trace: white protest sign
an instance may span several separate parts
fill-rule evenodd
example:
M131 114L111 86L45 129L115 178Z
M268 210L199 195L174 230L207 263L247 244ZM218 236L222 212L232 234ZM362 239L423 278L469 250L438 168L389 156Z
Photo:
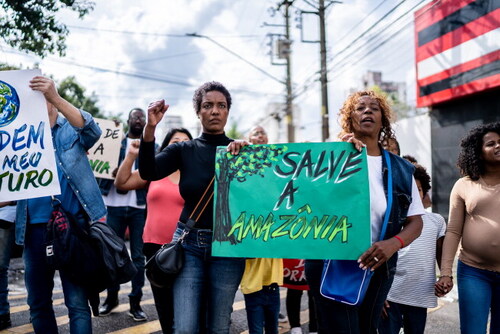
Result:
M110 120L95 118L95 122L98 124L102 131L102 134L100 138L93 147L89 149L88 154L89 161L95 176L96 177L108 179L114 179L112 173L118 166L119 157L122 138L123 140L123 127L121 123L116 124L114 121Z
M60 188L56 165L51 131L45 98L41 92L32 90L29 86L29 82L34 76L41 75L41 70L8 71L0 71L0 202L60 194Z

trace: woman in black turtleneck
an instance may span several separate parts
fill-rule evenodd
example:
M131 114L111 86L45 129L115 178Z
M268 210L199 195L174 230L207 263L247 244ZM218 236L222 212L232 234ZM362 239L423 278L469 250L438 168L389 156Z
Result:
M186 222L199 201L215 173L215 154L217 146L226 146L233 140L226 136L224 130L231 104L231 96L225 87L217 82L209 82L204 84L195 91L193 98L193 105L202 126L202 135L190 141L172 144L155 156L154 147L156 127L169 107L163 100L151 103L148 108L148 118L141 143L139 158L139 171L142 178L151 181L160 179L179 169L181 176L179 185L181 196L186 200L174 239L180 235ZM243 259L211 257L211 242L213 222L213 206L210 202L183 244L185 251L185 263L174 284L174 323L175 333L196 333L200 332L229 333L230 319L234 298L244 270L245 263Z

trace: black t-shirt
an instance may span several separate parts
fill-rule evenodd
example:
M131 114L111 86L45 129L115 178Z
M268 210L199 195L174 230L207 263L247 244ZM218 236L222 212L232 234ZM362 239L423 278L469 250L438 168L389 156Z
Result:
M162 151L155 156L155 151L154 142L147 142L141 141L139 156L139 171L142 178L151 181L162 179L177 170L180 170L180 181L179 186L181 195L185 201L185 205L181 214L180 220L186 222L203 194L215 173L215 155L217 146L226 146L233 140L229 138L224 134L218 135L212 135L204 133L201 136L190 141L176 143L168 146ZM197 221L196 228L207 229L212 229L213 225L213 199L212 199L201 216ZM208 193L213 190L213 186Z

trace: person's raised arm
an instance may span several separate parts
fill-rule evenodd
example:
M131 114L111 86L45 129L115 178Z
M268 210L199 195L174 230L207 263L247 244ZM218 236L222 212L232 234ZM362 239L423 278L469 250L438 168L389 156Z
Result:
M139 151L139 141L133 141L129 147L128 151L124 159L119 167L114 183L115 187L121 190L133 190L143 188L147 186L147 181L143 180L140 176L138 171L136 170L132 172L132 168L135 161L138 155Z
M42 76L35 76L30 82L30 88L41 92L49 103L53 105L59 112L61 112L68 121L72 126L80 128L85 125L85 121L81 114L79 110L69 102L60 96L56 89L54 81L52 79Z
M148 108L148 112L147 123L144 129L143 136L143 140L146 142L154 142L155 138L155 131L156 127L163 117L166 111L168 110L169 106L168 104L165 104L165 100L161 99L163 100L156 101L149 104Z
M143 132L143 134L140 145L139 156L139 174L142 179L150 181L158 180L170 173L161 173L164 171L159 171L157 167L157 162L155 158L155 131L156 127L163 117L169 107L163 99L149 104L147 122Z

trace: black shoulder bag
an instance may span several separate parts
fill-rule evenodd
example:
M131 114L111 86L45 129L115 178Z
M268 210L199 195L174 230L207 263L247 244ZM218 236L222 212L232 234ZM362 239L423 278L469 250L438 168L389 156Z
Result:
M153 286L161 288L169 286L172 284L175 278L182 268L184 264L184 250L182 246L183 241L202 214L213 196L213 189L209 195L206 195L214 182L214 178L212 178L204 193L185 224L184 230L181 236L175 241L163 245L147 262L145 266L146 270L146 275L150 282ZM203 206L195 219L193 217L198 208L204 202Z
M81 226L73 215L64 210L59 199L52 196L52 202L53 210L49 221L46 228L45 241L45 258L48 265L53 269L65 271L74 283L85 285L103 270L103 264L88 234L90 225L86 222Z

